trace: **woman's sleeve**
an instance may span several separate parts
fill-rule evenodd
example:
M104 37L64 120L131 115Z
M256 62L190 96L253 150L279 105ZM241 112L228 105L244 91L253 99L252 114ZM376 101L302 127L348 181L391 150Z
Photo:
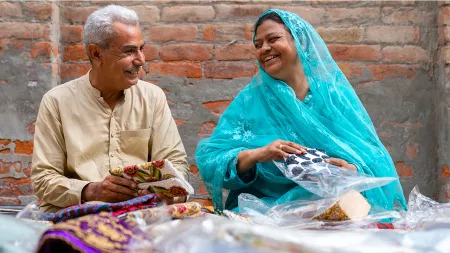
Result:
M256 166L241 175L238 175L237 170L238 158L237 156L234 158L228 163L227 170L224 177L223 188L231 190L234 190L246 187L248 187L256 181L257 177L257 173L258 171Z

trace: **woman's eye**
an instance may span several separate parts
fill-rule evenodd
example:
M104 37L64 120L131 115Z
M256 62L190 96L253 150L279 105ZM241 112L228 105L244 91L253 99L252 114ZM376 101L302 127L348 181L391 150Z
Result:
M270 38L269 41L271 43L275 42L279 37L272 37L274 38Z

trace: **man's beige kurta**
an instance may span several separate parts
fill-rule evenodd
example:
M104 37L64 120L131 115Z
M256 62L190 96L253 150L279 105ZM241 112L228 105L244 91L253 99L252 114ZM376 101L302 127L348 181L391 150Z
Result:
M100 91L91 85L88 74L77 79L54 88L45 94L42 100L35 126L34 151L32 165L31 178L34 191L38 198L44 201L40 210L47 212L54 212L71 205L81 203L81 192L84 186L90 182L99 182L109 175L108 169L147 162L151 160L168 159L174 164L175 168L187 177L188 169L185 150L168 106L164 92L158 86L142 81L124 92L123 98L112 111L101 96Z

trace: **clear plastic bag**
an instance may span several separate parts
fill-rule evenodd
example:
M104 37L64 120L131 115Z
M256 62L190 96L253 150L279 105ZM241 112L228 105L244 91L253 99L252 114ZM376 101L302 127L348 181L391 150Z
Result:
M408 211L401 213L403 218L394 222L394 227L404 229L408 229L427 230L435 227L446 226L443 224L438 223L444 223L450 224L450 218L445 217L450 217L450 203L440 203L429 198L420 193L418 186L415 186L411 192L409 196L408 205ZM450 226L446 227L450 228Z
M23 208L16 216L17 219L30 220L35 222L46 223L50 223L50 221L54 218L55 214L53 213L43 213L39 211L39 205L37 201L33 201Z
M286 177L290 179L312 193L324 198L336 197L350 190L354 190L361 192L386 185L397 179L393 177L374 177L360 172L352 171L338 167L334 165L323 162L313 163L299 167L288 165L286 162L274 161L276 165ZM294 156L296 155L291 155L287 160Z
M371 223L377 222L388 219L401 219L401 214L395 211L387 211L378 207L372 207L369 215L360 219L344 221L330 221L316 220L315 218L333 206L341 198L326 198L313 201L303 200L299 200L277 205L270 206L263 201L250 194L240 194L238 199L240 212L244 215L248 216L254 223L269 225L280 227L303 228L329 228L340 229L359 228Z

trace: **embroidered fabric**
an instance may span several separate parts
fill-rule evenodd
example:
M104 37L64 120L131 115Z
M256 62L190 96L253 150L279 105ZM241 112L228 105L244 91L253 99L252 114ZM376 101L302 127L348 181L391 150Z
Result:
M131 180L138 184L139 189L147 189L153 193L161 193L170 198L180 196L185 196L194 194L194 189L174 167L169 160L165 159L166 160L160 160L129 166L122 168L116 168L109 170L110 174Z

